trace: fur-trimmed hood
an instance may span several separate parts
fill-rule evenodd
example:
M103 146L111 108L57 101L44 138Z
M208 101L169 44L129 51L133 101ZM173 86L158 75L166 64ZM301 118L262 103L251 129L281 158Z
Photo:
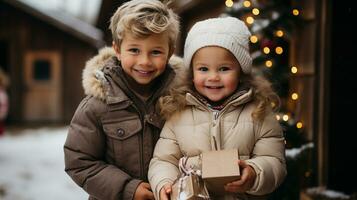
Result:
M165 119L169 119L175 112L180 112L186 108L186 106L194 106L204 110L208 107L212 107L206 99L194 90L190 88L192 87L188 80L185 81L180 86L170 90L170 95L161 97L160 102L160 110L161 114ZM254 91L252 87L246 86L241 86L239 90L238 90L232 95L222 104L222 108L229 104L236 106L246 103L254 99Z
M100 99L104 101L106 97L104 87L105 80L104 76L103 69L108 61L110 59L115 56L115 52L113 48L109 47L105 47L99 50L99 54L90 59L86 64L84 69L82 73L82 84L86 95L90 95ZM183 64L183 59L175 55L170 58L169 63L173 70L175 71L176 75L173 82L170 84L170 88L175 88L175 85L178 85L181 80L183 80L183 73L184 69Z

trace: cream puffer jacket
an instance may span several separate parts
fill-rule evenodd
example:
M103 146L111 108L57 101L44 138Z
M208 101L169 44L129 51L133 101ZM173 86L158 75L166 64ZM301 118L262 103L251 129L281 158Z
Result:
M238 149L239 153L239 159L245 160L249 165L253 167L257 175L254 185L246 194L240 195L228 195L218 199L255 199L253 198L247 198L247 195L260 195L259 200L262 196L270 193L279 186L286 176L285 151L285 147L283 133L280 125L272 113L267 114L262 121L253 121L251 115L255 108L252 88L249 91L228 103L221 111L215 112L211 110L197 98L189 93L186 94L187 107L181 112L175 113L165 124L155 149L153 158L150 164L148 176L151 186L157 199L158 199L160 189L167 183L173 183L179 175L178 164L178 160L183 156L187 156L191 158L188 164L200 169L199 155L203 152L212 150L210 140L211 136L215 136L220 149Z

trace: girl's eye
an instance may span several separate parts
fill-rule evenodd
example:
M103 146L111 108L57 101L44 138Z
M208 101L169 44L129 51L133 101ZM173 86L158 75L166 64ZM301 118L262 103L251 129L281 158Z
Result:
M137 54L141 51L139 49L135 48L131 48L130 50L129 48L129 52L136 54Z
M219 68L219 71L226 71L230 70L230 68L225 66L223 66Z
M198 71L202 71L203 72L208 71L208 68L206 67L202 67L204 66L200 67L199 66Z

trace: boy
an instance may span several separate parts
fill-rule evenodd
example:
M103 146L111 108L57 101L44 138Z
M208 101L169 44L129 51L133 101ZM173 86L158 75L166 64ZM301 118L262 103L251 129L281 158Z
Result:
M99 54L88 62L83 72L83 84L87 97L83 99L72 119L64 147L65 161L65 170L74 181L90 195L89 199L155 199L147 180L147 173L154 146L159 136L163 123L155 108L156 101L168 88L173 87L175 73L168 63L174 50L174 46L179 30L178 16L164 4L156 0L132 0L120 6L111 19L110 27L113 38L113 49L107 48L101 50Z

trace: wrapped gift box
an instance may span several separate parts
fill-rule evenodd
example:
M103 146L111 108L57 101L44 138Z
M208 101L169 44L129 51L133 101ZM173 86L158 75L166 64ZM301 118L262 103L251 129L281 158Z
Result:
M172 192L170 198L172 200L200 200L209 199L208 191L207 190L202 179L199 175L194 174L190 174L179 178L174 184L172 187Z
M239 157L238 156L238 149L232 149L230 150L223 150L204 152L202 154L202 178L204 181L210 194L217 195L221 195L226 193L224 189L224 185L233 181L240 179L240 173L239 166L237 161Z

